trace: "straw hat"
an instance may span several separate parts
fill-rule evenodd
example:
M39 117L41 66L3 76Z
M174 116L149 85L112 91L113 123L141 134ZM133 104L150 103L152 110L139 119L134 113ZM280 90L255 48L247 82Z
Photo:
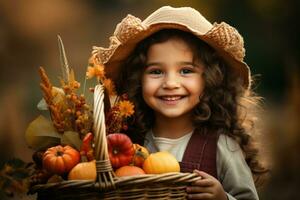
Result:
M110 44L108 48L98 47L93 47L93 53L100 62L104 64L107 76L115 80L117 76L121 63L127 58L134 49L138 43L147 37L156 32L163 29L168 29L172 28L190 32L214 48L217 52L234 71L241 77L244 82L244 86L247 90L250 86L251 81L250 76L250 71L248 65L244 62L245 52L243 39L236 29L224 22L212 24L206 19L195 9L188 7L175 8L168 6L164 6L154 12L143 21L135 16L129 14L117 25L114 33L110 38Z

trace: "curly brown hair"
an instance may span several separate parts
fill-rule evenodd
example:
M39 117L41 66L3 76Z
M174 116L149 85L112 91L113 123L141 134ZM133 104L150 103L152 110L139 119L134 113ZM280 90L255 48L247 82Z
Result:
M179 38L186 42L194 53L194 62L201 60L205 67L204 74L205 84L205 88L199 104L194 108L193 115L193 125L201 132L207 132L207 130L213 130L219 134L224 134L229 136L238 142L245 155L245 159L252 171L256 184L260 176L268 171L259 161L258 156L258 149L255 145L254 134L258 131L255 125L256 114L254 111L260 108L259 103L261 98L257 96L251 90L243 88L243 80L219 57L215 50L192 34L190 33L175 29L164 29L150 36L138 44L134 51L123 64L122 71L119 75L117 86L119 94L127 93L130 99L135 105L135 115L131 120L132 125L127 133L132 138L133 142L143 144L146 132L150 130L154 122L154 113L143 100L142 93L141 78L146 65L147 53L150 46L156 43L161 43L173 38Z

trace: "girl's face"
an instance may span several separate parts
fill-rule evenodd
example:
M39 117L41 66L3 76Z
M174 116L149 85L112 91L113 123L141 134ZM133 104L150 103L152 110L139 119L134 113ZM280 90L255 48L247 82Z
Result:
M144 100L148 106L154 110L156 118L162 117L167 118L173 118L190 117L193 108L199 103L199 99L204 89L204 79L202 75L204 68L203 64L199 63L194 63L194 56L192 51L187 44L182 40L177 38L173 38L161 43L154 44L148 49L146 67L143 74L142 81L142 92Z

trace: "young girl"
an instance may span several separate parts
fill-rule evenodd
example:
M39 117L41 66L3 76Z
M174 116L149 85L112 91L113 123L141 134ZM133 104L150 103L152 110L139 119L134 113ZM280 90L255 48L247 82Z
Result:
M244 54L243 39L234 28L225 23L211 25L198 11L191 8L174 8L168 6L158 9L143 21L129 14L118 26L114 34L110 39L111 43L109 48L96 47L93 52L106 67L107 76L113 78L117 85L118 94L126 92L131 100L135 105L135 115L132 120L132 125L127 133L135 143L139 143L146 146L151 152L162 151L168 151L174 155L180 163L182 172L194 172L203 178L187 188L188 199L214 199L218 200L233 199L258 199L253 179L266 172L257 159L257 149L253 147L253 138L251 134L255 129L253 110L256 106L258 98L254 96L250 89L251 78L248 66L243 62Z

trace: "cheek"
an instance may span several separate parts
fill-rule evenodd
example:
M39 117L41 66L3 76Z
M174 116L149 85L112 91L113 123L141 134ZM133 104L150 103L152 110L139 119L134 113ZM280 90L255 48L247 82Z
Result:
M200 96L202 95L200 94L202 94L204 90L205 84L204 80L200 79L196 79L198 80L190 80L186 82L186 86L187 84L189 88L189 91L193 94Z
M142 81L142 94L145 101L147 102L147 98L149 98L149 96L153 95L153 94L155 90L154 82L146 78L143 78Z
M146 77L145 79L145 76L142 80L142 89L143 93L147 94L150 93L154 93L156 91L160 84L159 81L158 81L155 79L148 78Z
M204 80L203 82L201 82L197 90L198 90L198 93L200 97L203 93L205 86Z

